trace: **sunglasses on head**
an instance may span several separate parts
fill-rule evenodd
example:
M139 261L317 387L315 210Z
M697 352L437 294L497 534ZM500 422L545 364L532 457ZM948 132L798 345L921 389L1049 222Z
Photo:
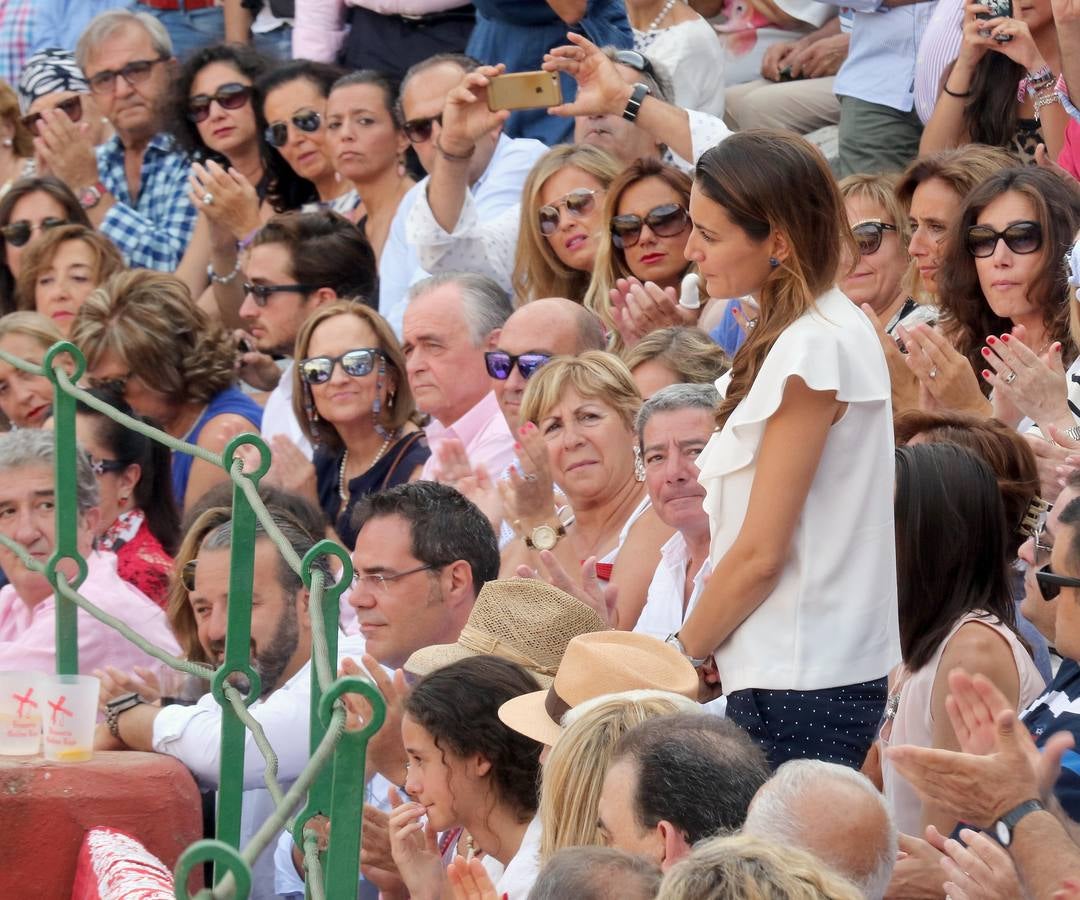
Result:
M885 231L897 232L897 226L878 221L865 221L852 227L851 231L856 243L860 255L870 255L874 253L880 248Z
M87 457L91 468L95 475L100 476L106 473L113 472L121 472L128 468L128 465L119 460L99 458L87 453Z
M194 123L204 122L209 116L211 103L216 101L222 109L233 110L243 107L250 99L252 92L252 86L236 83L228 83L223 85L212 95L200 94L190 97L188 105L188 118Z
M651 62L646 56L635 50L624 49L616 51L614 57L615 62L627 66L647 75L655 81L659 81L657 74Z
M57 104L54 109L62 110L73 123L81 121L83 110L80 96L76 95ZM39 134L39 127L43 118L42 111L24 116L21 120L23 125L33 134Z
M986 225L975 225L968 228L966 236L966 248L971 255L977 258L986 258L992 256L1000 239L1004 241L1008 249L1017 254L1030 254L1039 250L1042 243L1042 233L1040 223L1031 221L1020 221L1012 224L1002 231L998 232Z
M431 138L434 124L438 123L441 127L442 121L441 113L434 116L415 119L404 122L402 128L408 140L415 144L426 142Z
M595 207L595 197L600 191L588 189L575 189L554 203L540 207L538 211L539 226L542 234L548 237L556 232L561 217L560 209L563 205L571 215L579 218L589 214Z
M293 125L302 132L310 134L318 131L322 120L319 112L311 110L295 113L290 119ZM276 148L283 147L288 141L288 122L276 122L267 126L264 135L266 142Z
M300 361L300 374L307 384L323 384L331 379L335 365L340 362L343 372L352 377L361 377L373 372L376 360L383 357L382 351L372 348L357 348L346 352L336 357L322 356L308 358Z
M1036 576L1037 582L1044 601L1051 601L1059 597L1061 587L1080 588L1080 578L1075 578L1054 573L1049 563L1037 570Z
M610 229L614 246L621 249L632 247L639 242L643 225L647 225L654 235L661 237L675 236L685 230L689 222L688 213L680 204L672 203L655 207L646 213L644 217L633 214L613 215L610 225Z
M272 294L282 292L293 292L306 294L317 289L317 286L308 284L293 284L273 285L255 284L248 282L244 282L243 287L245 294L250 294L253 298L256 305L261 308L266 306Z
M550 361L552 355L543 353L529 353L514 355L504 351L498 350L485 352L485 363L489 376L497 380L506 380L510 375L515 363L522 378L527 380L541 367Z
M122 77L128 84L133 86L144 82L149 78L154 65L166 61L171 57L163 56L150 60L139 60L133 61L117 70L105 70L87 78L90 89L93 93L106 94L114 91L117 76Z
M43 231L63 225L68 224L68 220L55 217L45 217L38 226L34 226L27 220L18 220L0 228L0 232L7 243L14 247L22 247L28 243L34 231L39 229Z

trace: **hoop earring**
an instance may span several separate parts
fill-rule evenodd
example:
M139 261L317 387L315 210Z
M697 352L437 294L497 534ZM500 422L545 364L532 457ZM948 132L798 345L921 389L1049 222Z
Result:
M372 409L374 422L374 428L377 434L385 440L389 438L390 434L380 422L379 417L382 410L382 402L381 397L385 382L386 367L384 357L380 354L377 375L375 398ZM388 409L391 403L388 400Z

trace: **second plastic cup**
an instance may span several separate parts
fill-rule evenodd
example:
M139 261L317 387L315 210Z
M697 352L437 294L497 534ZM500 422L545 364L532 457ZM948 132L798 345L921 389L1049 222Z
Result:
M46 676L33 672L6 671L0 673L0 755L36 755L41 751L42 709L45 703L42 685Z
M54 675L45 677L44 684L45 704L42 709L44 736L44 755L47 760L57 762L77 762L91 760L93 753L93 740L97 717L100 683L98 677L81 675Z

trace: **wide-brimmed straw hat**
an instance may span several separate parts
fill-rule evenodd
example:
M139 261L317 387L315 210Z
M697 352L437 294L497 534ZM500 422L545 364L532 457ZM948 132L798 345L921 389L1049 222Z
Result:
M699 681L697 674L690 662L672 646L647 635L618 631L580 635L569 642L554 681L548 689L515 697L502 705L498 712L500 720L515 731L548 745L554 745L561 733L560 721L565 712L583 702L602 695L638 689L668 690L697 700Z
M543 686L550 686L570 639L589 632L606 630L608 626L595 611L572 596L543 581L531 579L508 579L487 582L481 590L456 643L426 647L414 652L405 663L405 670L416 675L423 675L463 658L486 654L501 656L521 665L532 673Z

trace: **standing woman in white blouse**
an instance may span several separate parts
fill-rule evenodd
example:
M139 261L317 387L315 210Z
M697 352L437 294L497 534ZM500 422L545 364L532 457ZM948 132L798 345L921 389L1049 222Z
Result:
M712 573L699 602L678 633L669 637L713 681L711 657L728 701L728 714L764 747L774 768L790 758L812 757L860 767L886 703L886 673L899 659L893 511L893 444L889 377L881 347L866 316L835 286L847 230L843 203L823 157L802 138L778 131L746 131L732 136L700 157L690 203L693 230L685 252L699 267L711 297L751 296L760 310L730 372L716 383L721 393L716 432L698 460L710 520Z

